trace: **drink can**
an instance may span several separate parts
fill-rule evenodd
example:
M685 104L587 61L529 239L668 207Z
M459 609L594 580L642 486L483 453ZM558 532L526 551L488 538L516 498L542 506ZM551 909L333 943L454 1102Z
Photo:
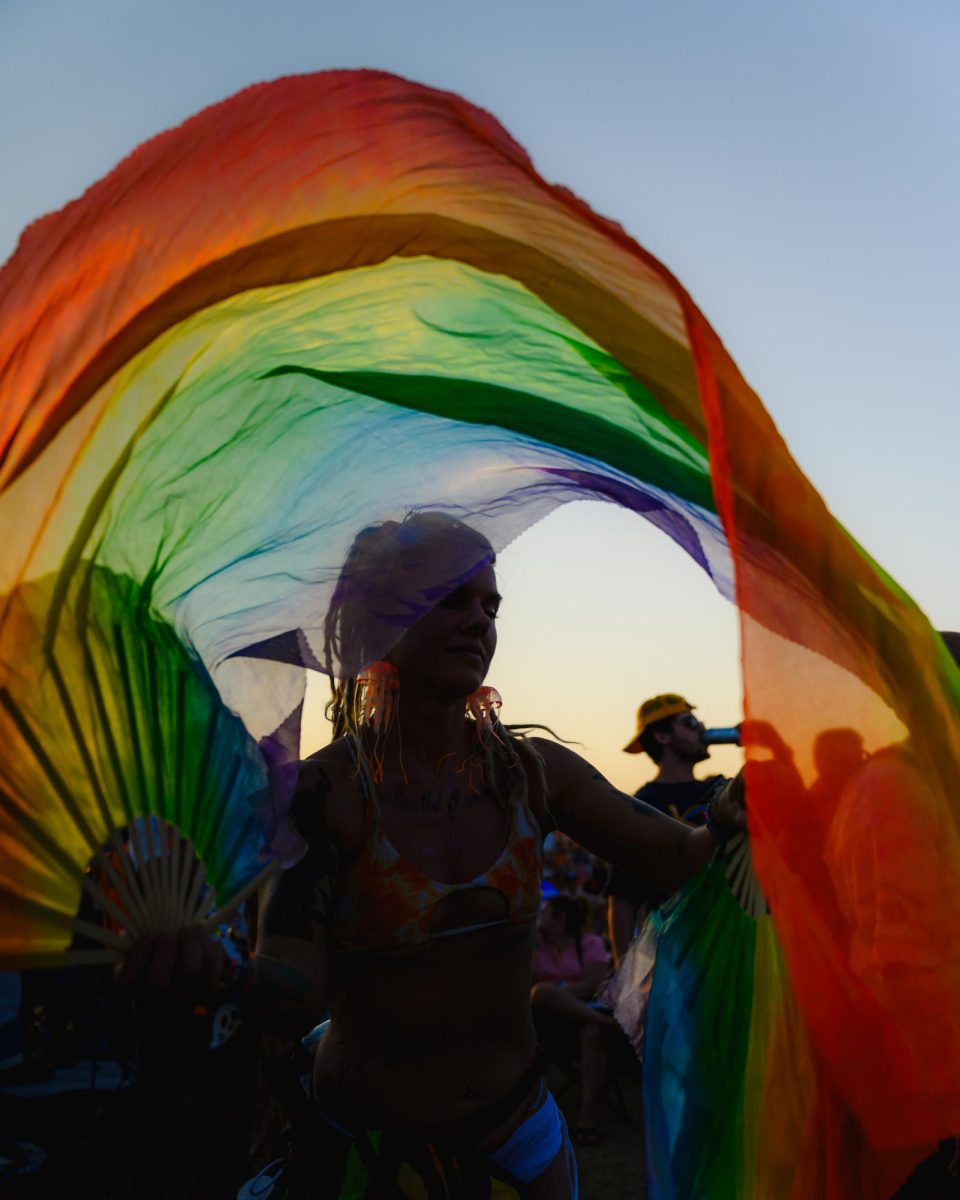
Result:
M708 745L740 745L741 739L739 727L719 727L706 729L705 734L705 739Z

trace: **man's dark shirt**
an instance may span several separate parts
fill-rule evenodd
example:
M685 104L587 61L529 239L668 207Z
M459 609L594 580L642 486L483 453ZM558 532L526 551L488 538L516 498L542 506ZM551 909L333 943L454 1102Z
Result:
M650 782L636 792L635 797L664 813L693 825L702 825L704 821L704 809L712 791L724 777L717 775L704 779L681 783ZM616 867L610 867L606 890L607 895L621 898L638 905L657 907L668 899L668 894L643 882L634 876Z

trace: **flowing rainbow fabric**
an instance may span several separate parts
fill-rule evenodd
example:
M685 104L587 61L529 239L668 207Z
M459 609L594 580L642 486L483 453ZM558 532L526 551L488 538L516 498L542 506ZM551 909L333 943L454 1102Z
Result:
M824 730L852 728L870 752L909 735L935 826L956 833L960 771L960 677L922 614L828 512L702 315L676 280L618 227L537 175L527 155L491 117L459 98L376 72L332 72L253 87L147 143L77 201L31 227L0 276L0 596L0 725L7 758L28 755L15 708L76 782L77 803L97 808L58 701L50 708L50 655L58 651L67 694L83 708L90 679L71 649L85 577L120 580L118 601L169 629L206 670L254 740L289 729L303 695L303 670L244 649L296 644L289 661L323 661L323 617L347 547L361 526L422 506L448 508L484 531L497 548L564 500L594 498L633 508L681 545L740 607L747 715L772 723L793 749L804 788L815 781L813 743ZM771 1155L753 1155L749 1185L697 1195L884 1197L933 1140L960 1130L960 889L940 847L915 840L899 859L887 843L869 887L856 852L885 818L878 808L824 885L823 848L837 801L786 796L749 745L753 853L778 936L762 954L790 985L790 1001L742 1000L744 1030L772 1021L769 1045L783 1046L783 1028L800 1029L810 1052L755 1054L747 1067ZM52 826L75 871L88 853L49 788L34 790L5 761L0 828L8 885L0 894L3 943L10 954L67 933L36 928L16 907L16 890L43 890L45 876L14 815L27 809ZM904 973L897 936L869 937L877 911L902 902L938 960ZM76 884L35 898L69 924ZM763 1175L769 1161L800 1163L794 1180ZM824 1181L821 1193L795 1191L813 1170Z

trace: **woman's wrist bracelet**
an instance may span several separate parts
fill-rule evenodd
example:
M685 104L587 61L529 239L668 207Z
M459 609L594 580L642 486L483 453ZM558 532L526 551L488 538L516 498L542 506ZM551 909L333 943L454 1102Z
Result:
M704 824L710 834L719 844L723 844L739 832L738 828L717 818L713 810L712 803L707 803L704 812Z

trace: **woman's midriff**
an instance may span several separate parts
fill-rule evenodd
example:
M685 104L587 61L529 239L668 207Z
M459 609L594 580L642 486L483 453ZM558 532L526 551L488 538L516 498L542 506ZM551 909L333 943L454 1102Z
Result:
M429 1124L473 1118L497 1103L514 1087L532 1062L537 1047L529 1003L535 926L533 921L435 940L417 950L332 955L331 963L331 1024L318 1049L315 1070L318 1093L332 1090L370 1124Z

